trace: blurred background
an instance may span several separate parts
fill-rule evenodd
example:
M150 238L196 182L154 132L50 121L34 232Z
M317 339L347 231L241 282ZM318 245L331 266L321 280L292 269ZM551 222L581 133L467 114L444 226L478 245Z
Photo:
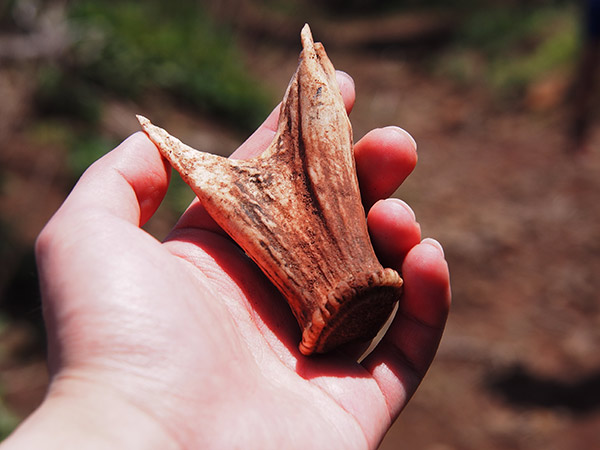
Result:
M354 76L358 96L351 118L357 139L373 127L395 124L407 129L419 143L419 166L395 195L412 204L425 236L435 237L443 243L451 270L454 304L439 354L419 391L386 437L381 449L567 449L600 448L600 126L600 95L594 88L597 42L586 30L590 17L576 1L402 0L228 0L164 2L0 0L0 438L4 437L42 400L47 382L43 326L33 250L34 239L88 165L139 128L134 114L141 113L197 149L227 155L238 146L278 103L296 66L301 25L309 21L316 40L323 41L335 67ZM191 191L174 175L168 196L146 229L161 239L191 199Z

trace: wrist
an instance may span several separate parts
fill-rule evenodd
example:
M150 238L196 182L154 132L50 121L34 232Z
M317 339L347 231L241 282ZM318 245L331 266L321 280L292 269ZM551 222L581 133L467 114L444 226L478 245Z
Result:
M12 450L36 448L54 449L73 448L97 449L114 448L141 449L170 449L179 447L176 441L154 417L131 404L109 388L105 388L82 381L71 380L52 383L45 399L38 409L21 424L1 446L2 450Z

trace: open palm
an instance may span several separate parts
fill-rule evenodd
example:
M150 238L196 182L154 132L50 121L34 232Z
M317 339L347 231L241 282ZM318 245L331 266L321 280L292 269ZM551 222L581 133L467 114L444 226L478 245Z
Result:
M412 139L398 128L388 127L370 132L355 145L357 168L373 243L383 264L401 271L405 280L405 294L395 321L379 346L361 363L345 352L305 358L297 349L301 333L284 299L244 253L213 222L197 201L192 204L163 243L139 229L154 213L167 189L170 171L154 146L142 132L134 135L90 167L38 239L37 250L48 335L52 380L46 402L7 444L27 443L25 431L71 420L85 422L87 440L97 428L97 438L117 442L124 448L154 446L158 448L375 448L421 381L438 347L449 305L449 278L441 247L433 239L421 241L420 230L410 209L398 200L386 199L415 167L416 153ZM254 156L266 148L275 131L276 110L234 156L244 158ZM345 74L337 74L348 110L355 99L352 82Z

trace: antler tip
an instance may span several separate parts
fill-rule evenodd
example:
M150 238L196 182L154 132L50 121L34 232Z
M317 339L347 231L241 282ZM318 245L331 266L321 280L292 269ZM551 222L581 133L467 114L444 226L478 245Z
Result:
M312 47L314 44L314 42L310 27L308 23L307 24L306 22L301 31L301 38L302 46L304 49Z

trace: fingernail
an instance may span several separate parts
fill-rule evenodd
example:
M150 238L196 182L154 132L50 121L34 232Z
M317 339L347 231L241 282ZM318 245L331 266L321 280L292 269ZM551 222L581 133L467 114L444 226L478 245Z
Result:
M340 70L336 70L336 76L343 78L344 78L354 86L355 84L355 83L352 77L346 72ZM338 79L338 83L340 82Z
M397 126L388 126L383 128L393 130L401 134L409 140L413 145L415 152L417 151L417 144L415 140L412 136L410 136L412 135L402 128Z
M400 206L410 214L412 218L416 221L416 216L414 212L410 206L405 202L402 200L398 198L390 198L385 201L390 201L399 206Z
M442 245L436 240L432 238L426 238L422 240L423 245L424 244L427 244L432 246L436 248L441 254L443 257L444 255L444 251Z

